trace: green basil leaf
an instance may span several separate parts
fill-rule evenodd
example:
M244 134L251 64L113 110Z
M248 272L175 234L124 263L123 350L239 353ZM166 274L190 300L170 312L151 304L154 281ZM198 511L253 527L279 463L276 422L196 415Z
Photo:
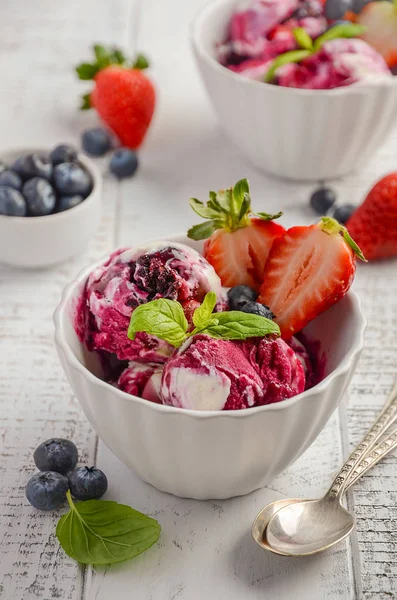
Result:
M79 502L74 505L68 490L67 495L70 507L70 511L60 518L56 530L56 535L62 547L66 554L81 564L102 565L126 561L145 551L156 542L160 535L161 527L157 521L125 505L113 501L93 500Z
M348 38L357 37L363 34L367 29L366 27L358 24L350 23L340 24L334 26L329 29L323 34L316 39L314 43L314 51L318 51L325 42L335 39L342 38Z
M166 341L174 347L178 347L185 341L188 324L182 307L179 302L161 298L139 306L132 312L130 324L128 330L128 337L133 340L137 332L145 332L155 336Z
M203 218L208 219L215 219L219 218L219 211L212 208L207 205L207 206L202 202L195 198L190 198L189 203L191 207L197 214Z
M198 225L193 226L188 230L187 235L190 239L197 240L201 240L209 238L215 231L223 226L222 222L218 220L210 220L205 222Z
M269 220L275 220L281 217L284 213L281 210L281 212L274 214L270 214L263 212L254 213L256 217L257 215L260 219L268 221Z
M280 335L280 330L278 325L273 321L265 318L261 316L239 311L230 311L228 312L216 313L216 318L219 324L207 326L201 333L209 334L212 337L230 340L243 340L250 337L263 337L267 335Z
M279 55L272 63L270 67L265 76L264 82L269 83L274 79L276 72L278 68L287 64L294 63L298 63L312 54L312 50L295 50Z
M293 34L295 38L296 41L300 47L300 48L308 50L313 50L313 41L309 34L307 33L305 29L301 27L298 27L293 30Z
M206 295L201 305L194 311L193 318L193 323L197 329L203 329L210 323L212 316L213 311L215 307L217 300L216 292L210 291Z

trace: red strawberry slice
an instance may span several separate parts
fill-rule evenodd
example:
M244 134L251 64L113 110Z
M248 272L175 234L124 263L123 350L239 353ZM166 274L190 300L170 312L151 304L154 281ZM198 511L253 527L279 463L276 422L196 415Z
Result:
M205 204L194 198L190 198L190 204L194 211L208 221L191 228L188 232L188 237L196 240L207 239L204 246L203 255L215 269L221 279L223 285L227 287L233 287L237 285L246 285L258 290L263 278L264 267L274 240L283 234L286 230L280 225L272 221L283 214L269 215L265 213L252 214L248 180L242 179L232 188L221 190L217 193L211 191L209 201Z
M364 202L353 214L346 224L350 233L361 247L368 261L397 256L397 171L386 176L376 183L367 196Z
M360 259L365 260L361 251L349 235L346 228L333 219L324 217L317 225L292 227L281 237L275 240L265 267L264 277L258 301L270 307L276 316L276 321L280 327L282 338L288 339L303 328L313 319L341 299L349 289L353 281L356 267L356 254Z

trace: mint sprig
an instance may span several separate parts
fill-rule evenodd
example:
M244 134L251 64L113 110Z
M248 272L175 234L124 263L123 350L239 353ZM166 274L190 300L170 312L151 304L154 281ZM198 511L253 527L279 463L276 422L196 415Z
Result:
M190 198L189 202L192 209L201 217L208 221L192 227L188 230L188 237L195 240L208 239L217 229L223 229L229 232L233 232L250 224L250 216L254 216L266 220L272 220L280 217L283 213L281 212L276 215L270 215L266 213L253 213L251 207L251 198L249 188L249 184L247 179L240 179L233 187L218 191L210 191L209 196L209 200L205 203L195 198Z
M350 247L358 258L364 262L368 262L360 248L350 235L347 228L341 224L336 220L330 217L322 217L320 224L320 228L326 233L330 235L340 234L349 247Z
M314 42L305 29L300 27L296 28L292 32L299 47L299 49L287 52L276 57L272 62L269 69L265 75L264 80L267 83L271 83L275 77L277 69L287 64L298 63L319 51L324 43L331 40L341 38L351 38L358 37L366 31L366 27L358 24L350 23L346 23L333 26L315 40Z
M56 535L62 547L66 554L81 564L102 565L126 561L145 551L155 543L159 537L161 528L157 521L125 505L113 501L91 500L74 503L71 496L70 491L67 491L67 498L70 508L69 512L60 518L56 530Z
M260 316L239 311L232 311L213 313L216 302L216 294L212 291L207 293L201 306L194 311L193 318L194 330L188 333L188 325L181 304L176 301L162 299L151 301L143 305L138 306L132 313L128 333L128 337L133 340L137 332L144 332L157 337L166 341L175 347L179 347L190 337L200 333L216 338L228 340L243 340L250 337L264 337L268 335L280 335L280 330L277 324L273 321Z

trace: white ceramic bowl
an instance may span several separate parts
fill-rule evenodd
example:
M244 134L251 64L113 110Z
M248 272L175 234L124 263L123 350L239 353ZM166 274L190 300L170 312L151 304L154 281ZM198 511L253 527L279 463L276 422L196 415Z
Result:
M83 252L95 233L100 221L101 213L102 178L93 161L81 154L77 158L90 174L93 180L93 189L89 196L79 205L66 211L41 217L15 217L0 215L0 262L14 267L35 268L48 267L65 261ZM0 159L9 165L19 156L35 152L48 154L49 150L41 148L22 148L1 153Z
M216 59L216 44L225 40L228 23L237 3L237 0L216 0L202 9L193 22L191 30L191 36L195 57L206 88L224 131L251 163L265 172L284 178L298 180L318 180L339 177L364 164L374 153L387 137L397 120L397 77L374 84L359 84L331 90L304 90L281 87L250 80L223 67Z
M91 425L111 451L142 479L159 489L179 496L200 499L220 499L246 494L265 485L297 459L316 438L337 406L355 370L363 345L363 337L366 321L361 312L359 299L355 293L349 292L343 300L313 321L304 331L309 338L321 342L321 352L326 354L326 377L319 385L297 396L279 403L245 410L210 412L201 412L160 405L127 394L102 381L100 365L96 353L89 353L78 339L73 326L76 307L89 274L96 265L92 265L81 272L75 280L66 287L62 300L55 313L55 341L61 362L71 385ZM181 235L170 239L201 249L200 245Z

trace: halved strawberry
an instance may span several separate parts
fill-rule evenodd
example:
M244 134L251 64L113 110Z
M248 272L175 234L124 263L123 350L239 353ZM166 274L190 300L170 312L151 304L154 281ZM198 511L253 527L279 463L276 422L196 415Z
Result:
M203 255L212 265L221 279L223 285L227 287L233 287L237 285L246 285L258 290L263 278L264 267L274 240L283 234L286 230L281 225L274 223L273 219L279 218L282 214L271 215L264 213L252 213L248 181L242 178L233 188L222 190L217 193L210 191L210 198L206 204L192 197L189 202L194 211L208 221L191 228L188 232L188 237L195 240L200 240L208 238L204 246Z
M390 2L385 0L377 2L371 2L365 6L356 19L358 23L365 26L366 30L361 37L378 51L384 58L390 68L397 66L397 0Z
M319 223L309 226L300 226L291 228L281 237L275 240L264 270L264 277L258 301L269 306L276 316L275 320L280 327L282 337L287 340L318 315L337 302L345 295L353 282L356 265L356 257L365 260L361 250L348 234L347 229L335 220L324 216Z

